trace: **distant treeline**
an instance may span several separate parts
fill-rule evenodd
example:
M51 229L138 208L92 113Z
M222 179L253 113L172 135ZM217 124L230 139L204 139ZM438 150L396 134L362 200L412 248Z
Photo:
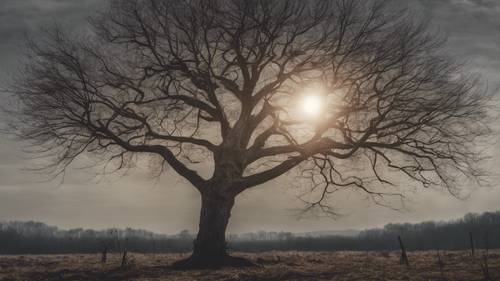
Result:
M500 249L500 211L480 214L468 214L460 219L447 222L426 222L415 224L389 224L381 229L373 229L362 231L358 236L291 237L285 240L265 241L239 241L233 245L233 248L240 251L253 252L276 250L327 251L349 250L360 251L398 250L400 246L396 237L401 236L407 250L462 250L470 248L470 235L472 235L474 246L477 248Z
M149 253L174 252L178 253L191 251L192 243L194 237L185 230L176 235L171 236L158 234L144 230L138 230L129 228L125 229L111 229L103 230L81 229L61 230L56 227L33 221L25 222L13 221L15 222L8 222L0 223L0 254L52 254L75 253L91 253L102 252L106 247L109 252L126 250L134 252Z
M399 248L397 237L401 236L408 250L428 250L432 249L449 250L458 250L470 248L470 233L476 248L500 248L500 211L480 214L468 214L461 219L445 222L426 222L415 224L388 224L384 228L366 230L355 236L326 236L316 237L298 236L285 232L260 232L254 235L245 235L256 239L243 239L235 235L231 235L228 246L231 250L253 252L276 250L328 251L347 250L377 251L382 250L395 250ZM101 252L105 247L110 251L119 251L126 249L133 252L154 253L173 252L177 253L191 251L194 236L187 231L183 231L177 235L160 235L144 230L124 229L112 229L99 231L82 229L62 230L36 222L8 222L0 224L0 254L44 254L67 253L92 253Z

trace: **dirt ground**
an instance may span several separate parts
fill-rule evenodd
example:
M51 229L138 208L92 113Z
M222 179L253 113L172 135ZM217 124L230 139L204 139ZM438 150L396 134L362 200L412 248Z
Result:
M108 256L107 264L101 264L101 256L97 254L82 255L12 256L0 256L0 280L165 280L261 280L399 280L424 281L451 280L464 281L485 280L483 252L477 253L478 258L473 259L468 252L441 252L442 267L439 265L437 251L409 252L410 267L399 264L400 252L270 252L255 254L237 253L233 255L249 258L262 266L255 268L187 271L176 271L168 267L171 263L186 256L178 254L129 254L129 262L125 268L120 268L121 256L117 254ZM491 280L500 280L500 251L490 251L488 261Z

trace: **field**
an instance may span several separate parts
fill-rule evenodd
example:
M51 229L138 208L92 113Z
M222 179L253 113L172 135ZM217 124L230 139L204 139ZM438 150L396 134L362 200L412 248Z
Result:
M101 255L93 254L84 255L76 254L71 255L21 256L0 256L0 280L187 280L316 280L402 280L421 281L454 280L465 281L484 280L482 252L477 252L478 258L474 260L468 252L440 252L442 264L438 262L437 252L432 251L412 252L408 253L410 264L409 268L399 264L399 252L336 252L332 253L316 252L269 252L257 254L236 253L235 255L246 257L261 265L259 267L236 269L185 271L174 271L168 266L174 261L185 256L178 254L130 254L127 266L120 268L121 256L117 254L109 255L107 263L101 264ZM500 280L500 251L490 251L488 261L491 280Z

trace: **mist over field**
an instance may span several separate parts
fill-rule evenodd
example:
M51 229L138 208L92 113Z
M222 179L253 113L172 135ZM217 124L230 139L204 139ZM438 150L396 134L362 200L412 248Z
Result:
M500 249L500 242L497 238L500 234L500 211L491 213L469 214L462 218L449 221L431 221L414 224L388 224L383 228L360 230L308 232L302 233L267 231L260 231L238 234L230 234L227 238L231 251L244 252L291 251L393 251L400 249L397 239L398 236L402 237L406 246L409 251L441 250L466 250L471 248L470 234L477 249ZM131 252L148 253L186 253L191 251L196 235L185 230L173 235L158 234L146 230L132 229L110 229L102 230L80 229L62 230L56 227L36 222L14 222L0 222L0 254L59 254L82 253L101 253L105 247L110 252L121 252L126 249Z

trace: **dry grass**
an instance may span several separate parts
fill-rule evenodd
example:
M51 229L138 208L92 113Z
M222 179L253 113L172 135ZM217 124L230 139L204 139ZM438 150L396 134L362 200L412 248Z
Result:
M332 253L316 252L270 252L258 254L237 253L236 255L249 258L263 266L253 268L235 269L188 271L175 271L169 268L170 263L185 256L177 254L163 254L159 255L147 254L130 254L130 261L126 268L120 269L120 255L110 255L106 264L101 264L99 255L78 255L22 256L0 256L0 280L187 280L323 280L397 280L426 281L449 280L464 281L485 280L478 260L473 260L467 252L442 252L441 257L444 264L442 278L436 252L409 252L410 267L399 265L399 252L336 252ZM489 255L490 273L493 280L500 280L500 251L491 251Z

